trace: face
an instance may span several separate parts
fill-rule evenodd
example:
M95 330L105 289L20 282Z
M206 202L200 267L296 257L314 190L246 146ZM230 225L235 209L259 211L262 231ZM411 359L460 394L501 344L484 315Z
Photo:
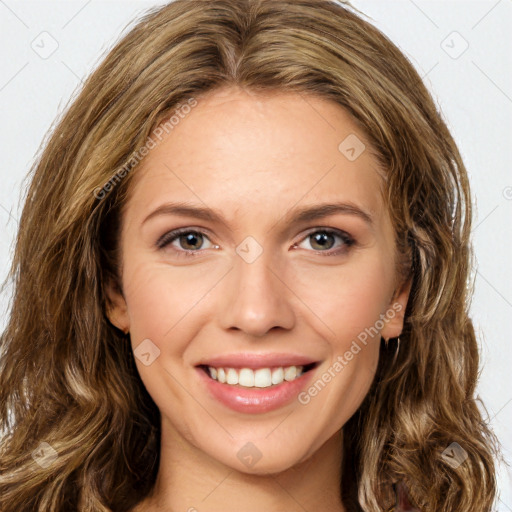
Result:
M123 296L111 294L116 307L108 313L113 324L129 332L140 377L162 414L162 436L194 448L196 453L248 473L279 472L305 460L336 434L359 407L371 384L377 365L380 340L400 335L408 292L397 277L394 234L382 197L384 179L363 132L340 106L322 98L283 92L262 95L234 89L222 89L198 99L198 103L148 155L134 172L129 199L124 209L121 238ZM255 465L248 462L254 456L261 457Z

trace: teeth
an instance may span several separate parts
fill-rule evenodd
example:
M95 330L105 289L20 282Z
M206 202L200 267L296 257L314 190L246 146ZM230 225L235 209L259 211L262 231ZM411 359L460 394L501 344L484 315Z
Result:
M229 384L234 385L238 384L239 379L238 376L238 372L234 369L230 368L228 369L227 370L226 379L226 383Z
M303 366L278 367L273 369L269 368L262 368L255 370L248 368L243 368L239 370L232 368L216 368L208 366L210 376L216 381L230 385L239 385L245 387L254 387L263 388L282 383L284 381L292 381L302 375L303 371Z
M271 376L271 372L270 368L261 368L254 371L254 386L262 388L264 387L268 387L272 385ZM248 370L251 371L253 370Z
M255 373L250 369L245 368L239 371L238 384L245 387L253 387L255 384Z
M274 370L271 377L272 384L278 384L284 381L284 371L282 367L281 367ZM302 369L301 372L302 374Z
M292 367L287 367L284 372L284 379L287 381L291 381L295 379L297 374L297 368L294 366L290 366Z

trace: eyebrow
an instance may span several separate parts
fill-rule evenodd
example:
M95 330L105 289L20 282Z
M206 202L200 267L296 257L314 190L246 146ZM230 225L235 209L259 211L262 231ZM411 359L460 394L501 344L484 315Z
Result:
M354 204L346 203L325 203L313 206L293 209L286 214L284 219L294 224L298 224L320 219L331 215L340 214L350 215L358 217L370 226L373 226L373 219L370 214ZM142 224L157 216L164 215L186 216L195 218L220 224L226 227L228 224L221 213L211 208L198 206L188 203L177 202L179 203L166 203L158 207L143 220Z

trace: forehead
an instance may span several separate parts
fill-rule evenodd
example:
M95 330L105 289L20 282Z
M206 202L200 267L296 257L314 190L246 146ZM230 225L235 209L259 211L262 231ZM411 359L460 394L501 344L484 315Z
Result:
M376 213L382 205L383 172L370 150L369 142L357 124L345 110L334 102L316 96L287 92L255 93L233 88L225 88L197 98L198 104L175 125L149 153L135 171L131 194L134 201L152 207L166 200L190 200L226 209L235 209L238 213L255 208L261 212L262 207L286 209L299 202L307 203L344 200L357 203Z

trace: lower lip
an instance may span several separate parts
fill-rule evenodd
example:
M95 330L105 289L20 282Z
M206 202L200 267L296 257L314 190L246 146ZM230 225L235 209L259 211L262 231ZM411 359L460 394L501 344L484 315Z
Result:
M298 395L308 384L311 379L314 368L290 382L286 381L277 385L265 388L245 388L221 383L207 375L205 371L201 368L195 368L199 373L200 380L204 382L210 394L221 403L233 410L238 412L255 414L268 412L279 408L292 402Z

